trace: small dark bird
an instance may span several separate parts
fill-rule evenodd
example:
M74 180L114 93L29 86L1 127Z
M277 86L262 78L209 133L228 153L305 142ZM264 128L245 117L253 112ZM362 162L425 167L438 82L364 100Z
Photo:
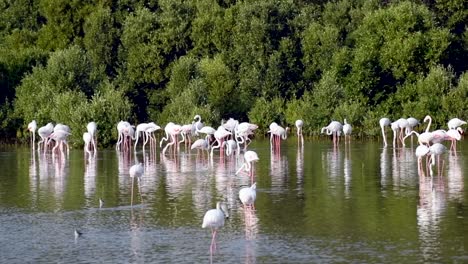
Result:
M76 228L74 232L75 238L76 239L82 235L83 233L79 231L78 231Z

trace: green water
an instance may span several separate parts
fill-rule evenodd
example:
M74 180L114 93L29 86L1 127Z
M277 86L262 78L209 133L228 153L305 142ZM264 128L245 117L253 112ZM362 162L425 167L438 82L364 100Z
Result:
M245 211L237 197L239 189L251 183L247 174L234 175L243 162L243 156L220 158L218 151L212 159L186 150L182 145L179 153L160 155L160 150L123 154L111 149L98 151L96 158L88 159L81 150L71 150L69 156L61 157L39 154L26 147L0 148L0 231L0 263L45 262L92 263L175 263L329 263L468 263L468 196L465 190L468 159L468 144L462 141L458 146L458 151L442 155L444 163L439 174L436 167L432 176L418 174L414 147L396 148L382 148L381 142L353 141L347 146L342 142L335 149L330 141L306 141L303 148L298 147L294 137L282 143L281 152L271 152L268 140L256 139L248 148L257 152L260 159L254 166L257 194L254 212ZM215 206L220 199L228 204L231 216L217 235L217 252L210 254L211 231L200 228L204 213ZM143 162L145 173L139 185L135 180L134 187L127 171L135 162ZM75 239L74 228L83 231L83 236ZM104 206L99 208L99 198L104 199Z

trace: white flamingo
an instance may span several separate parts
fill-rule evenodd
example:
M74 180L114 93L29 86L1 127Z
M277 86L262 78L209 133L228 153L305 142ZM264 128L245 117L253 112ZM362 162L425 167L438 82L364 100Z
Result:
M204 216L202 224L202 228L210 228L212 232L212 237L210 246L210 250L211 252L216 249L216 234L219 228L223 227L224 226L225 218L229 218L229 215L226 204L222 202L217 202L216 207L216 209L211 209L206 212Z

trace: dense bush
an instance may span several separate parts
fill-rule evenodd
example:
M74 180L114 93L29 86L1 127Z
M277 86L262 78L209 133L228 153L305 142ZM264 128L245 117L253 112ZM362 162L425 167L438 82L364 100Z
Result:
M451 117L468 118L467 96L468 22L467 3L461 0L428 2L400 1L391 2L350 0L328 1L284 1L272 0L250 1L179 0L139 1L54 1L50 0L0 1L0 135L7 138L24 137L24 127L34 118L41 126L51 121L65 123L73 129L71 142L81 144L81 135L88 121L97 121L101 144L110 145L116 138L115 124L122 119L135 123L153 121L162 126L171 121L183 124L190 123L196 114L200 114L204 122L214 127L230 117L259 124L261 133L265 133L271 121L291 127L297 119L304 119L306 135L318 135L321 127L333 120L348 120L357 136L378 136L378 120L384 116L394 119L412 116L421 120L427 114L433 116L435 127L444 127Z

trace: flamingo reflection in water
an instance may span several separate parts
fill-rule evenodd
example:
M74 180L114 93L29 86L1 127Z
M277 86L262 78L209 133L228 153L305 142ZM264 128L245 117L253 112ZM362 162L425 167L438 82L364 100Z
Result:
M133 204L133 195L134 183L136 177L139 190L140 195L140 199L143 200L142 197L140 186L140 181L142 176L144 172L144 169L142 163L139 163L134 165L130 168L129 173L132 181L131 190L131 207Z
M421 250L423 258L423 261L433 261L435 256L439 256L441 253L440 243L438 243L442 231L441 228L441 219L447 205L447 195L445 192L444 185L445 177L429 177L419 176L419 203L417 207L417 223Z
M206 212L203 219L202 228L211 228L212 233L212 237L211 241L210 250L211 253L216 250L216 238L217 230L222 227L224 226L225 218L229 218L229 215L226 204L222 202L217 202L216 207L215 209L211 209Z
M460 158L456 156L450 156L448 160L447 173L447 179L448 195L450 200L455 200L462 201L464 196L464 183L463 170L460 162Z

